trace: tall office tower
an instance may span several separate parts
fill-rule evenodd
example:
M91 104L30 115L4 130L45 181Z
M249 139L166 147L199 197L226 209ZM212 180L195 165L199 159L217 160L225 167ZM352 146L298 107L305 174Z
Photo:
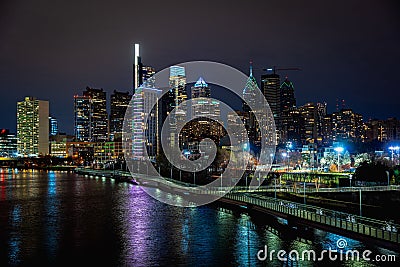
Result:
M142 66L141 71L142 80L144 84L143 85L144 87L153 88L155 87L155 83L154 74L156 73L154 68L150 66Z
M300 114L302 115L304 122L304 131L302 135L302 140L303 144L314 143L316 143L315 142L317 138L317 108L315 104L316 103L306 103L306 104L300 107L299 108Z
M89 142L92 138L92 132L91 121L92 107L91 100L89 96L81 96L75 95L74 98L74 135L77 141L84 141Z
M192 128L194 135L192 141L200 141L202 137L206 136L208 135L212 140L218 144L222 133L222 130L220 114L220 105L219 101L211 99L211 92L210 88L201 76L191 89L191 96L192 100L191 107L191 111L192 119L195 119L197 121L196 125Z
M245 87L243 91L243 96L244 102L243 100L242 106L243 112L248 113L248 118L249 118L247 127L247 131L249 136L249 141L254 143L255 140L258 139L259 132L255 114L254 112L258 112L256 111L251 109L249 105L247 104L250 104L254 108L256 105L256 98L257 84L256 80L253 75L252 66L252 62L250 62L250 71L249 78L247 79Z
M55 118L51 116L49 118L49 135L53 136L58 134L58 120Z
M302 134L304 134L304 120L300 112L300 109L295 107L290 107L292 108L285 109L282 113L282 133L283 131L281 142L285 143L289 141L293 143L297 146L301 146L302 144Z
M179 135L175 133L177 129L183 127L185 120L186 122L187 115L185 110L186 106L185 102L187 98L186 87L186 81L185 68L180 66L170 66L169 87L169 91L166 95L165 99L163 100L163 104L167 105L166 109L167 113L165 114L170 114L173 109L176 108L174 116L170 116L169 124L171 129L171 133L169 141L172 147L173 147L179 144ZM181 108L178 107L182 104Z
M277 141L279 142L281 138L281 104L280 81L280 76L275 73L270 74L263 74L261 77L261 89L269 105L273 115L277 132Z
M137 89L133 97L133 133L132 148L133 158L139 160L147 158L144 152L146 148L149 159L155 159L159 152L160 142L158 126L159 128L159 123L158 100L161 95L161 90L153 88L148 88L140 86Z
M211 92L210 88L201 76L191 89L192 107L192 118L197 118L202 117L214 120L215 121L220 121L220 110L219 101L215 100L211 100Z
M170 69L169 83L170 87L173 91L175 104L174 108L176 107L186 100L187 98L186 87L185 89L186 81L185 68L180 66L171 66Z
M110 125L110 139L113 140L120 140L122 137L122 131L124 118L126 110L129 105L132 95L127 92L119 92L115 90L111 97L110 120L109 119Z
M39 100L33 97L25 97L24 101L17 102L17 145L18 153L23 156L27 156L34 155L32 156L47 155L49 152L49 101Z
M103 91L103 89L97 89L86 87L86 91L84 91L82 96L74 96L74 112L75 114L74 131L76 139L80 141L89 141L93 142L104 141L108 140L108 117L106 109L106 92Z
M91 128L91 141L97 142L100 141L104 141L108 140L108 116L106 108L106 102L107 104L106 96L106 92L102 89L98 89L86 87L86 91L83 92L83 95L89 97L91 102L91 118L90 122Z
M280 89L280 98L281 102L280 106L281 112L290 108L296 107L296 100L294 92L294 87L292 82L287 79L289 78L286 77L284 82L281 84Z
M18 156L17 155L17 138L14 134L10 133L8 129L1 129L0 132L0 157L10 158Z
M142 64L140 54L140 49L139 44L134 44L134 53L133 72L133 94L135 94L135 89L137 88L143 83L141 69L142 71Z

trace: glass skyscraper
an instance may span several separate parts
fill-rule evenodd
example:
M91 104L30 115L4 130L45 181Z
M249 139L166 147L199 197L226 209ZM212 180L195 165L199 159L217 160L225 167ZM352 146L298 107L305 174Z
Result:
M126 110L129 105L132 95L127 92L119 92L115 90L111 97L110 120L110 137L112 140L116 140L121 138L122 136L122 131L124 118Z
M102 89L96 89L87 87L82 96L74 96L74 107L75 119L74 128L75 136L78 141L90 141L95 142L100 141L104 141L108 140L108 117L106 107L106 92Z

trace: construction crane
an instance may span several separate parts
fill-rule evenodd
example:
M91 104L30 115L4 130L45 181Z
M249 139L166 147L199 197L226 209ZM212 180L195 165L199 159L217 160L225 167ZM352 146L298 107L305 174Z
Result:
M273 71L273 74L276 74L276 71L286 70L293 71L301 71L301 69L296 67L286 68L279 68L276 66L271 67L273 68L263 68L263 71Z

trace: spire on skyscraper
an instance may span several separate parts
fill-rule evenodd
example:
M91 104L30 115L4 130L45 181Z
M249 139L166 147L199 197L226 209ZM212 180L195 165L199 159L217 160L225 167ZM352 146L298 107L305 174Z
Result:
M201 76L200 78L199 76L199 78L195 84L194 87L208 87L208 85Z

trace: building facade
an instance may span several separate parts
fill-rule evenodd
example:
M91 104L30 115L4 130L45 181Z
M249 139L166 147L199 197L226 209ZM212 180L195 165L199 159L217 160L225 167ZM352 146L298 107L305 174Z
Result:
M160 90L154 88L138 87L133 98L133 124L132 147L133 158L138 160L147 159L145 151L150 159L155 159L155 158L159 152L159 121L158 100L161 95L161 90Z
M102 89L97 89L86 87L86 91L84 91L82 96L74 96L74 112L75 116L74 123L74 132L75 136L78 141L89 141L93 142L102 141L108 141L108 118L106 106L107 102L106 96L106 92Z
M8 129L1 129L0 132L0 157L8 158L12 158L17 156L17 138L14 134L10 133Z
M39 100L33 97L25 97L24 101L17 102L17 144L18 154L22 156L43 156L49 154L49 101Z
M126 111L129 105L132 95L127 92L119 92L115 90L111 96L110 107L110 140L121 140L122 136L123 123Z

